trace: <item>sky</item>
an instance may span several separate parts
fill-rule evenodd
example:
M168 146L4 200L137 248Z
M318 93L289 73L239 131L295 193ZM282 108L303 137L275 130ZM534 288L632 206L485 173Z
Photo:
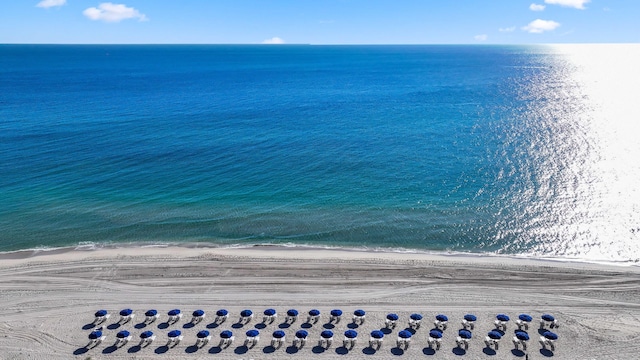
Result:
M0 43L105 44L366 44L476 44L595 43L640 43L640 0L115 0L109 3L98 0L0 0Z

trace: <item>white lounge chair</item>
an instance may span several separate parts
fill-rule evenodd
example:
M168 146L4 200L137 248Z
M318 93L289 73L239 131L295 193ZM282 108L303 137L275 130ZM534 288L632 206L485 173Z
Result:
M371 332L369 342L369 347L373 349L378 350L380 349L384 339L384 333L379 330L375 330Z
M353 319L352 318L353 323L357 325L361 325L365 323L366 312L364 311L365 310L359 309L354 312Z
M297 348L300 349L305 346L306 343L308 338L308 332L304 330L298 330L295 334L294 340L292 345Z
M436 329L432 329L429 333L428 339L427 340L429 347L435 350L439 350L441 346L442 338L443 334L440 330Z
M286 339L286 335L284 331L280 330L277 330L273 332L273 336L271 342L271 346L276 349L278 349L285 343Z
M456 339L456 345L460 348L465 349L463 350L468 350L469 344L471 340L472 336L472 335L471 331L465 329L461 329L460 331L459 329L458 335Z
M323 330L320 335L320 338L318 346L327 349L332 346L333 338L334 336L332 331L328 330Z
M246 347L251 348L255 346L259 341L259 331L256 329L251 329L246 332L246 338L244 344Z
M220 336L220 340L219 347L224 348L226 348L230 346L233 342L235 338L235 337L232 332L228 330L225 330L221 332Z

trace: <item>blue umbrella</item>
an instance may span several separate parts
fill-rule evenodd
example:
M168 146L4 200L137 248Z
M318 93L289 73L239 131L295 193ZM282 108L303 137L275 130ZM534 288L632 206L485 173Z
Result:
M151 337L153 336L153 332L151 331L144 331L144 332L140 334L140 338L142 339L146 339Z
M415 313L410 315L410 319L417 321L422 320L423 316L420 314Z
M543 316L542 314L542 319L549 322L553 322L555 320L554 316L553 316L549 314L544 314Z
M407 339L411 338L413 334L409 331L407 330L403 330L399 332L398 335L400 338Z
M501 339L502 335L500 332L496 331L491 331L488 333L488 337L492 339L498 340Z
M221 309L216 312L217 317L218 316L226 316L228 315L228 311L224 309Z
M308 332L304 330L299 330L295 333L295 337L298 338L306 338L308 336Z
M276 314L276 310L271 308L269 309L267 309L262 313L266 316L272 316Z
M145 316L150 316L148 317L156 316L157 314L157 310L153 309L149 310L145 312Z
M224 339L228 339L232 337L233 336L232 332L228 330L225 330L220 333L220 338Z
M96 318L97 317L101 317L106 316L108 312L105 310L99 310L94 314Z
M122 310L121 310L119 314L122 316L128 316L132 314L133 312L133 310L131 309L124 309Z
M440 314L436 316L436 320L440 321L441 322L446 322L448 321L448 317L446 315Z
M198 317L202 316L206 313L202 310L197 310L192 313L193 316Z
M530 322L532 321L532 317L530 315L526 314L520 314L519 317L520 320L526 322Z
M459 330L458 334L461 338L466 339L470 339L472 338L472 334L471 332L467 330L462 329L460 330Z
M378 330L375 330L371 332L371 337L377 339L382 339L384 337L384 333L382 331Z
M362 317L360 316L365 316L366 312L364 310L360 309L354 311L354 315L357 316Z
M333 316L340 316L342 315L342 311L338 309L333 309L335 310L331 310L330 315Z
M273 332L273 337L279 339L284 338L285 336L285 332L281 330L277 330Z
M88 337L89 339L94 340L100 338L102 335L102 331L98 330L90 333Z
M556 340L558 339L558 335L550 331L545 331L543 334L543 336L547 339L552 340Z
M345 337L346 337L350 339L356 338L358 334L357 333L355 330L348 330L344 332Z
M499 314L495 317L500 321L506 322L510 320L509 316L508 316L504 314Z
M181 331L179 330L173 330L168 333L168 337L171 338L179 337L181 335Z
M393 321L397 321L399 318L399 316L398 315L394 313L391 313L386 316L386 319Z
M298 316L298 311L294 309L291 309L287 311L287 315L293 317Z
M243 317L249 317L253 314L251 310L245 309L247 310L242 310L240 314L242 318Z
M517 331L516 330L515 335L519 340L528 341L530 338L528 334L526 332L522 331Z
M169 317L170 316L176 316L180 314L182 312L178 309L173 309L168 312Z
M328 339L333 337L333 332L329 330L325 330L321 332L320 336L325 339Z
M469 321L476 321L477 319L478 318L474 315L470 314L466 314L464 317L464 320Z
M308 312L308 314L311 316L316 316L320 315L320 311L316 309L313 309Z
M206 338L210 335L209 331L205 330L202 330L197 333L197 337L203 339L201 338Z
M126 330L121 330L123 331L119 331L116 335L117 338L123 339L128 337L129 335L130 337L130 332Z
M431 329L429 333L429 336L436 339L442 338L443 334L440 330L436 329Z
M257 337L259 335L259 331L255 329L251 329L246 332L246 336L249 337Z

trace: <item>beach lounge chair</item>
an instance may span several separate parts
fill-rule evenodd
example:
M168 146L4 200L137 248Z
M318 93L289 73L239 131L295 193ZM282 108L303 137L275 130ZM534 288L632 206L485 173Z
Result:
M466 314L463 318L462 325L465 330L473 330L475 325L475 320L476 322L477 318L475 315L470 314Z
M523 330L527 331L529 329L529 325L532 320L531 316L527 314L520 314L515 322L519 330Z
M339 323L342 315L342 311L338 309L333 309L332 311L331 309L329 323Z
M308 312L307 323L310 324L315 324L319 321L320 315L320 311L316 309L313 309Z
M287 312L287 314L285 319L285 323L292 324L297 321L298 317L298 311L294 309L289 309Z
M507 324L510 319L508 315L502 314L498 314L495 321L494 322L496 329L500 330L504 332L507 328Z
M554 352L556 347L555 344L558 338L557 334L554 333L550 331L545 331L542 336L541 336L539 341L543 349L548 349Z
M343 347L349 349L349 350L353 349L357 341L357 339L358 333L354 330L346 330L344 334Z
M332 331L328 330L323 330L320 335L320 338L318 346L327 349L332 345L334 335Z
M301 349L306 344L308 337L308 332L304 330L300 330L296 331L295 336L293 342L293 346L299 349Z
M383 342L384 337L384 333L382 331L378 330L374 330L370 333L369 346L369 347L378 350L380 349Z
M491 348L495 350L498 350L499 346L499 342L502 336L500 332L493 330L488 333L488 334L485 338L485 345L489 348Z
M468 350L469 344L472 337L472 335L471 331L464 329L462 329L458 331L458 336L456 339L456 345L460 348L466 350Z
M207 344L208 344L211 338L209 331L205 330L201 330L196 334L196 338L197 337L195 346L199 348L203 347Z
M364 310L360 309L354 311L354 314L352 319L353 323L357 325L361 325L365 323L365 319L366 313Z
M429 333L428 339L427 339L429 347L435 350L439 350L441 346L442 338L443 334L441 330L437 329L431 329Z
M132 320L135 316L132 309L124 309L119 312L120 318L121 319L117 322L120 324L125 324Z
M270 308L263 311L263 324L270 324L274 322L277 317L277 311L274 309Z
M215 323L217 324L221 324L225 322L228 318L229 315L227 310L225 309L221 309L216 312L216 316Z
M170 348L177 346L181 341L183 339L183 335L182 335L180 330L173 330L168 333L168 340L166 346Z
M245 333L246 337L244 344L246 347L251 348L255 346L258 343L259 339L259 331L256 329L253 329L249 330Z
M169 324L173 324L178 322L182 317L183 316L180 310L178 309L173 309L168 312L168 318L167 323Z
M132 336L129 331L125 330L121 330L123 331L119 331L116 335L116 343L113 345L116 347L121 347L125 345L131 340Z
M271 343L271 346L276 349L279 349L286 340L285 338L286 336L285 332L281 330L277 330L273 332Z
M424 317L420 314L414 313L410 315L410 317L408 323L409 328L414 329L419 329L421 325L421 321L423 318Z
M224 348L226 348L230 346L233 342L235 338L235 337L232 332L228 330L225 330L220 333L220 340L219 347Z
M434 324L435 328L439 329L443 331L446 330L448 321L448 317L446 315L440 314L436 316L436 321L435 319Z
M98 325L104 323L110 316L110 314L105 310L99 310L93 315L95 316L94 320L92 324L94 325Z
M526 352L527 348L528 342L530 338L527 332L520 330L516 330L513 339L514 348L518 351L522 347L522 351Z
M398 315L394 313L391 313L387 315L385 321L385 328L390 329L396 329L394 328L398 325L397 324L399 317Z
M406 330L403 330L398 333L397 344L396 342L397 348L405 350L409 348L411 340L412 335L413 335L410 331Z
M558 328L559 326L558 320L554 318L555 317L549 314L543 314L541 318L540 325L540 329L551 329Z
M142 348L143 348L149 345L155 340L156 336L150 331L145 331L140 334L140 342L138 346Z
M159 317L157 310L153 309L151 309L145 312L145 319L143 323L148 325L156 321Z
M206 314L203 310L195 310L192 314L192 318L190 322L192 324L197 324L203 320L205 318Z
M239 324L244 324L242 325L249 323L253 318L253 312L250 310L246 309L241 311L239 320L238 321Z
M89 343L84 347L88 349L98 346L101 342L102 343L106 338L105 334L104 336L101 330L96 330L91 332L88 336L89 340Z

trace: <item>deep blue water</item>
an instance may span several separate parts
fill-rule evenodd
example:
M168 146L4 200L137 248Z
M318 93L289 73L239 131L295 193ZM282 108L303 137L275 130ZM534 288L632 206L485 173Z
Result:
M591 165L599 142L590 138L595 116L587 111L591 100L572 75L579 70L561 53L543 46L126 46L0 45L0 251L45 247L142 242L208 242L221 245L272 243L573 257L625 261L638 259L636 212L630 212L631 221L613 229L603 223L607 214L591 211L591 202L607 195L593 185L598 178ZM610 240L620 242L612 254L599 250Z

